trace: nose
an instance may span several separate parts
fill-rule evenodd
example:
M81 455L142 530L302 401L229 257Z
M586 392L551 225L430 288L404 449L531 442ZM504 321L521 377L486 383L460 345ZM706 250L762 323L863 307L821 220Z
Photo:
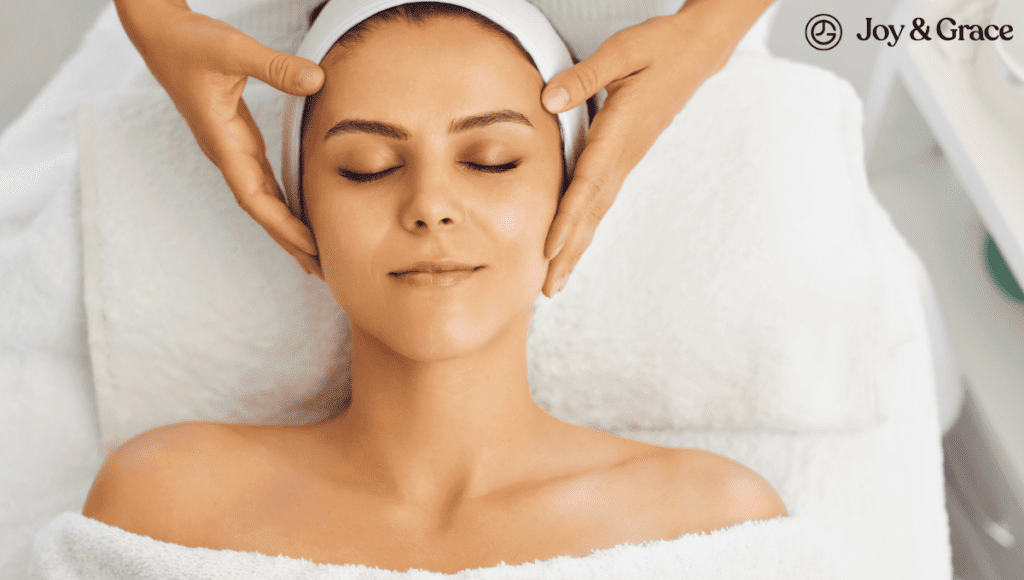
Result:
M407 182L409 190L400 213L400 220L404 228L413 233L421 233L451 229L465 222L465 209L463 201L449 179L439 169L424 169Z

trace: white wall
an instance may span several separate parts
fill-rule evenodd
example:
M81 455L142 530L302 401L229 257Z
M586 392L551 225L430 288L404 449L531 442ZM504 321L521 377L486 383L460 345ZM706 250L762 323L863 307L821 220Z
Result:
M865 18L872 17L872 24L889 23L888 17L897 4L896 0L778 0L780 7L769 40L769 48L776 55L817 65L830 69L851 81L861 97L865 97L870 76L878 51L886 48L875 40L861 41L856 38L856 34L862 34L866 27ZM837 18L843 27L843 37L836 47L826 52L812 48L805 39L804 30L810 18L821 13L827 13ZM905 41L906 37L901 35L901 40Z
M0 0L0 132L19 116L55 73L63 62L77 49L83 35L92 25L101 10L111 0Z

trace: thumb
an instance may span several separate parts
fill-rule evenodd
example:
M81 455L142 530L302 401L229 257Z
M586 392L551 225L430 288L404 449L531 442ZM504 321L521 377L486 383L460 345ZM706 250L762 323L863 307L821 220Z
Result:
M593 55L556 75L546 85L542 94L542 103L552 113L557 113L574 108L584 102L612 82L630 75L643 67L635 64L635 54L628 49L625 39L620 33L606 40Z
M242 67L241 71L248 76L253 77L283 92L298 96L310 95L320 90L324 81L324 73L318 65L307 59L274 50L243 34L244 39L240 44L237 57Z

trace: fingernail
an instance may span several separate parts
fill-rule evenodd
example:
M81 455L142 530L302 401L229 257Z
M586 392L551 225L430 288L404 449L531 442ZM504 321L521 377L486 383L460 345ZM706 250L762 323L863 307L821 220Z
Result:
M310 68L306 68L301 71L299 77L299 84L303 89L310 90L317 88L317 70Z
M315 243L308 234L301 236L299 247L312 256L318 255L317 247L316 247Z
M548 260L554 259L555 256L557 256L564 246L566 241L564 235L559 239L557 240L554 246L554 250L549 254L545 256Z
M565 241L564 240L560 241L549 258L553 258L558 255L564 246L565 245Z
M551 112L558 112L569 102L569 95L564 88L559 87L549 92L544 99L544 106Z
M556 292L557 293L561 292L564 288L567 282L568 274L566 274L561 277L558 282Z

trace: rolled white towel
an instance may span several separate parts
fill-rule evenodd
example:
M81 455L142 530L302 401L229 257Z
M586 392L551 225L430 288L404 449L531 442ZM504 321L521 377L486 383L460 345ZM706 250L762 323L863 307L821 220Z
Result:
M187 547L137 535L72 512L65 512L43 527L35 538L29 577L33 580L134 580L259 578L265 580L301 578L305 579L416 580L450 578L483 580L530 579L560 580L613 578L617 580L670 578L675 579L819 579L843 577L835 564L833 543L814 520L796 516L745 522L710 533L686 534L676 539L648 542L640 545L622 544L580 557L562 556L530 563L470 569L451 574L412 569L402 572L351 564L317 564L308 560L246 552Z

